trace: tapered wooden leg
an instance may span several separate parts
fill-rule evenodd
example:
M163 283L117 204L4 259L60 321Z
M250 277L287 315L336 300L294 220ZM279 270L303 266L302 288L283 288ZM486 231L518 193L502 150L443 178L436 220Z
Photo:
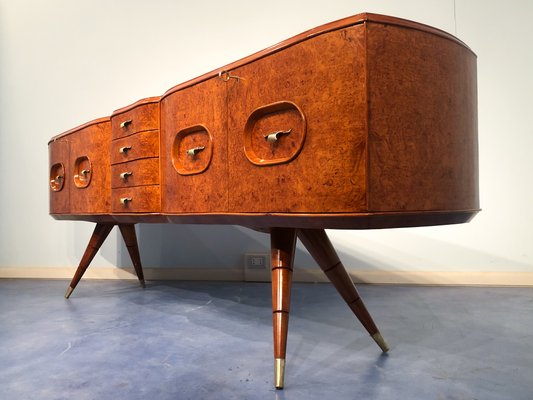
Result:
M96 254L113 228L114 224L103 224L97 223L88 245L72 280L65 294L65 298L69 298L78 283L87 269Z
M119 228L128 251L137 275L140 283L143 288L145 287L145 283L137 240L136 236L135 227L133 224L119 224Z
M387 352L389 348L379 331L358 293L350 277L339 258L324 229L298 229L298 237L304 245L356 316L365 328L376 342L383 352Z
M292 283L292 272L296 240L296 230L289 228L273 228L270 233L271 237L272 290L273 328L274 341L275 383L276 389L283 389L284 383L285 361L288 329L291 285Z

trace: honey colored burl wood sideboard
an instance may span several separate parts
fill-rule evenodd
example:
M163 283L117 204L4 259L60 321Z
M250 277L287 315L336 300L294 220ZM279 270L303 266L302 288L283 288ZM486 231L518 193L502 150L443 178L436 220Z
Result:
M476 56L466 45L453 36L432 27L405 20L373 14L358 14L311 30L231 64L174 87L161 96L147 98L57 136L49 142L50 174L50 213L55 219L92 221L97 225L65 296L69 297L112 228L117 224L124 239L140 282L145 285L134 225L142 223L233 224L270 233L271 243L275 376L275 388L283 388L292 271L296 239L300 239L383 352L389 350L327 236L325 229L372 229L466 223L479 211L478 182Z

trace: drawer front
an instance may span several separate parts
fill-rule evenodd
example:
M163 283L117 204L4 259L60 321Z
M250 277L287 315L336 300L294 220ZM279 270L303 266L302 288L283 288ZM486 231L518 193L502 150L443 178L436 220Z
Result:
M115 140L112 142L111 155L111 163L114 164L130 161L142 158L155 157L159 156L159 130L152 130L143 132L130 136Z
M127 188L112 189L112 213L155 213L160 212L160 185L152 185L150 186L142 186Z
M111 180L113 189L117 188L159 184L159 158L149 158L113 165L111 168Z
M159 129L159 103L152 103L140 105L129 111L111 116L112 131L113 139L115 139L131 135L135 133L150 130L155 130Z

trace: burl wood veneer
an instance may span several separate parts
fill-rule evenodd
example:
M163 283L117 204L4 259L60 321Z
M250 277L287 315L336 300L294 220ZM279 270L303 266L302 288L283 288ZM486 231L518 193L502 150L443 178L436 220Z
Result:
M309 31L212 72L176 86L159 97L146 98L112 113L111 117L95 120L53 138L49 143L50 167L50 212L53 218L96 221L95 230L65 297L69 297L113 226L118 224L140 281L144 282L134 223L145 222L236 224L271 233L272 256L272 297L276 388L283 388L295 238L299 238L383 352L389 349L326 234L325 228L358 229L405 227L468 222L479 210L477 132L476 56L462 41L440 30L406 20L371 14L359 14Z

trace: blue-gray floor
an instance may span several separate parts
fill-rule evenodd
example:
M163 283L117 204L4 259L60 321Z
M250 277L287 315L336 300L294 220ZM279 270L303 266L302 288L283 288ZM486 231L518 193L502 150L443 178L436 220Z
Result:
M270 288L269 284L247 283L150 282L144 291L131 281L82 281L69 301L62 298L67 281L37 280L0 280L0 399L152 400L181 399L464 399L533 399L533 289L507 288L360 286L359 291L391 348L389 355L382 355L331 286L326 284L294 284L287 356L286 388L282 391L273 390L273 366Z

